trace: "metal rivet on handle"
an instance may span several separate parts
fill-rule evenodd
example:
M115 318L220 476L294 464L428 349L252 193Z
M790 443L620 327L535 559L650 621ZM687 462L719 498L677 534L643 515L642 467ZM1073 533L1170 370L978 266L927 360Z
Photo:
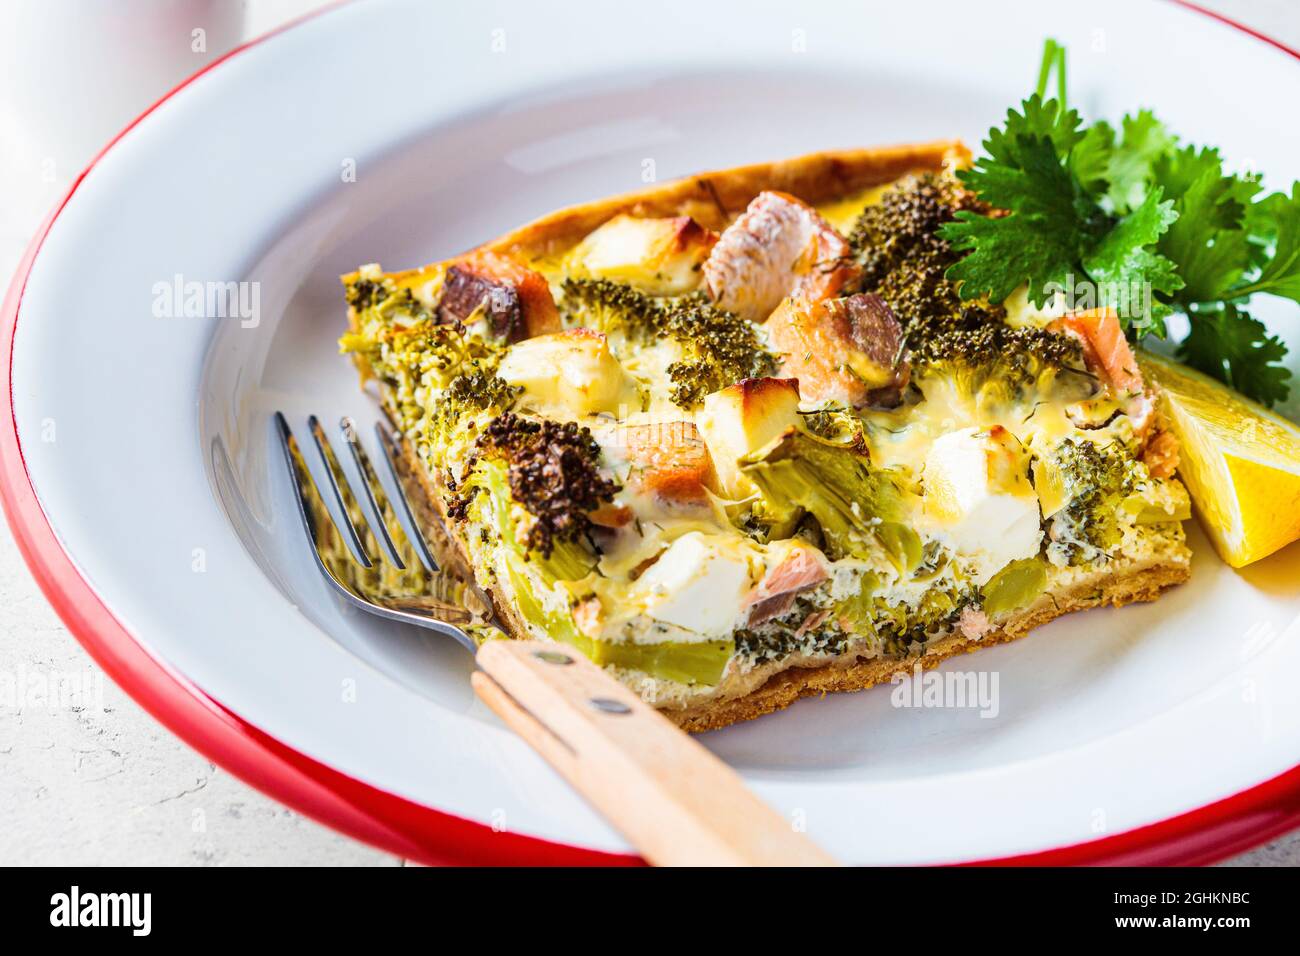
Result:
M536 658L550 664L559 665L568 665L573 663L573 659L566 654L554 651L537 651L533 653Z
M604 697L597 697L589 699L589 704L595 709L609 714L622 715L631 713L631 708L623 702L615 699Z

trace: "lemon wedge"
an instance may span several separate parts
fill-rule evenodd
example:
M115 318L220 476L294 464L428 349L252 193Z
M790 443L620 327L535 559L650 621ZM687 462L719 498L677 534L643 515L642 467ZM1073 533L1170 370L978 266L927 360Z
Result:
M1139 359L1146 378L1161 387L1162 407L1181 444L1179 474L1190 493L1203 526L1222 558L1233 567L1243 567L1300 538L1300 426L1275 414L1207 376L1165 358L1144 352Z

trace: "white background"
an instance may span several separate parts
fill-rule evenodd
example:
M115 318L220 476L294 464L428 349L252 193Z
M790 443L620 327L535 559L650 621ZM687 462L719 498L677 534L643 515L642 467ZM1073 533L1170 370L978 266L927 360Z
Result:
M107 680L58 620L31 579L6 529L0 530L0 674L41 673L81 679L91 692L90 699L75 707L7 707L0 701L0 864L318 864L401 865L402 861L333 833L268 800L188 749ZM0 276L7 282L33 230L94 150L174 82L160 77L153 92L136 103L120 96L92 111L77 135L52 145L52 134L23 121L42 92L11 83L0 84ZM1293 0L1201 0L1207 5L1295 47L1300 47L1300 12ZM244 34L251 37L324 4L317 0L246 0ZM1233 861L1245 865L1300 864L1299 831ZM84 75L60 78L59 87L103 90L113 82L101 62L63 59L60 69ZM213 48L176 67L186 73L222 51ZM15 0L18 7L42 4L49 0ZM188 44L189 29L179 38Z

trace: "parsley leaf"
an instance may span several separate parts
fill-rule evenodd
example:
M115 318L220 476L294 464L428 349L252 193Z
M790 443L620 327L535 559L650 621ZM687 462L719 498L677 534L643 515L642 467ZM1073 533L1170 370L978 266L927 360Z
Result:
M1122 142L1109 154L1107 167L1108 195L1117 212L1125 212L1141 205L1146 194L1153 163L1166 154L1176 144L1176 139L1150 110L1141 110L1137 114L1125 116L1122 121Z
M984 144L988 156L957 175L988 203L1012 211L1008 216L992 218L969 211L957 212L956 221L945 224L939 233L958 250L972 250L948 270L947 278L961 282L963 299L985 294L1000 302L1026 280L1035 303L1041 306L1049 299L1048 284L1065 285L1071 273L1076 271L1081 249L1091 241L1088 202L1060 160L1060 150L1077 142L1078 114L1061 110L1054 99L1043 103L1036 94L1022 104L1023 114L1009 109L1005 130L993 129Z
M1185 363L1229 385L1241 393L1266 405L1285 399L1289 391L1290 370L1277 364L1286 354L1286 348L1276 336L1270 336L1262 323L1231 303L1225 303L1213 311L1195 313L1192 317L1190 334L1179 345L1177 355Z
M1175 261L1184 284L1177 297L1184 305L1221 300L1248 268L1251 254L1249 236L1241 227L1246 206L1259 187L1255 181L1224 174L1217 150L1188 147L1164 157L1155 167L1156 187L1173 191L1178 219L1160 240L1160 252Z
M1163 200L1162 190L1157 187L1148 193L1138 207L1109 230L1083 259L1084 268L1093 280L1106 284L1114 292L1116 309L1130 317L1130 331L1137 336L1150 333L1165 337L1163 315L1169 311L1164 304L1153 302L1151 292L1172 293L1184 285L1173 261L1150 248L1179 217L1171 200Z
M957 212L957 221L943 226L943 233L956 250L973 249L971 253L949 268L945 274L948 279L961 282L961 296L967 299L986 292L992 302L1004 301L1026 278L1036 305L1042 306L1048 298L1048 287L1054 284L1063 286L1068 283L1077 254L1074 243L1058 241L1058 232L1040 215L1019 213L1000 219L992 219L967 211Z
M1110 167L1115 146L1115 134L1111 126L1104 121L1099 121L1084 130L1084 134L1068 156L1072 171L1084 190L1091 194L1104 195L1109 187Z
M971 169L958 174L965 184L991 205L1011 212L995 219L965 210L939 232L958 251L971 251L948 270L947 278L960 282L963 299L985 294L997 302L1026 282L1031 300L1040 307L1050 299L1055 288L1070 286L1072 276L1111 285L1121 316L1140 333L1163 330L1161 313L1150 301L1150 291L1171 293L1181 285L1170 261L1150 248L1176 217L1172 202L1162 202L1159 194L1116 223L1091 196L1114 163L1107 133L1080 134L1078 114L1035 94L1023 103L1021 114L1009 109L1005 128L992 130L984 144L987 154ZM1093 189L1078 178L1081 167Z
M1185 145L1148 109L1123 117L1118 130L1103 121L1082 128L1078 112L1065 108L1065 49L1053 40L1046 41L1036 92L984 140L985 155L958 177L993 212L986 216L963 210L938 233L965 255L947 270L964 300L984 296L997 303L1026 283L1032 302L1041 307L1061 289L1088 302L1115 307L1130 338L1166 337L1165 317L1175 310L1188 314L1192 330L1178 350L1188 363L1268 404L1287 395L1290 372L1278 364L1287 353L1283 343L1245 310L1246 299L1259 292L1300 300L1300 181L1290 191L1257 199L1262 187L1257 176L1227 174L1219 150ZM1054 70L1057 78L1057 99L1043 99Z
M1259 239L1255 247L1265 254L1272 245L1272 253L1263 263L1259 275L1245 287L1234 289L1234 294L1240 296L1263 292L1279 295L1300 302L1300 182L1295 182L1290 196L1281 192L1272 194L1250 207L1247 216L1252 237Z

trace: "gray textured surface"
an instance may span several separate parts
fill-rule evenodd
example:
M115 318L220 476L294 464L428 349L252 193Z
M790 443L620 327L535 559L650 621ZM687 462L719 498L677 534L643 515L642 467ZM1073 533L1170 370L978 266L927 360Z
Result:
M79 681L90 691L77 707L51 707L37 702L18 708L0 705L0 864L189 864L198 865L297 864L399 865L401 861L323 828L258 793L187 748L102 675L44 601L4 527L0 539L0 674L40 673ZM53 182L43 182L19 166L23 153L5 140L0 128L0 145L8 145L13 168L0 168L0 271L9 275L42 212L67 185L66 171ZM1300 46L1300 7L1292 0L1205 1L1207 5L1295 46ZM249 31L255 34L320 3L316 0L254 0L249 6ZM1231 866L1300 865L1300 831L1230 861Z

